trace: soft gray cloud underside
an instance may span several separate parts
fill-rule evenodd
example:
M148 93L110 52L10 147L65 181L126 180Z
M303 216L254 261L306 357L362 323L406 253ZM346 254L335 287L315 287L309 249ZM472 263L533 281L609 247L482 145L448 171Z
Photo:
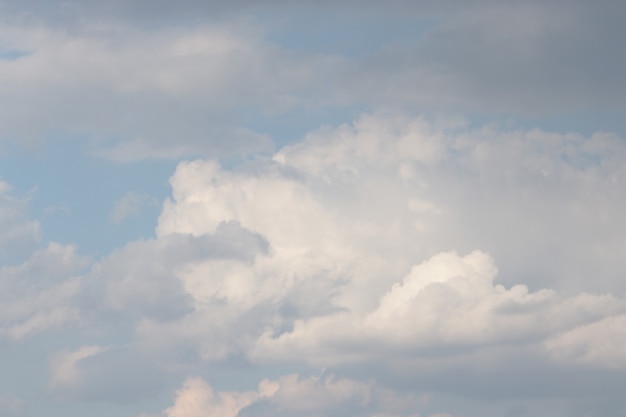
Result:
M36 17L4 20L0 28L3 34L0 80L5 87L0 106L4 109L0 137L34 141L60 131L89 138L99 154L118 161L131 161L142 158L176 158L193 155L238 156L271 149L271 140L258 125L271 126L286 115L313 114L322 109L393 108L480 113L488 116L539 117L624 108L626 63L622 40L626 35L620 16L625 14L623 2L482 2L468 7L457 2L399 4L399 8L415 9L415 17L403 9L402 19L415 19L416 27L428 21L432 29L372 48L357 57L334 51L308 51L282 45L280 38L270 40L267 34L280 23L251 10L247 19L227 15L219 20L180 18L191 25L136 24L135 9L172 19L176 12L212 16L216 3L189 2L186 8L174 3L114 2L73 3L41 2L29 5ZM360 19L349 3L343 6L319 5L293 6L292 15L304 20L312 12L321 19L339 12L348 22ZM54 11L71 16L72 24L50 25L45 16ZM365 28L347 25L332 28L339 40ZM265 10L265 16L282 9L282 3L255 4L255 10ZM390 11L371 23L392 27L397 18ZM374 2L362 10L395 10ZM8 14L13 13L19 3L5 2Z

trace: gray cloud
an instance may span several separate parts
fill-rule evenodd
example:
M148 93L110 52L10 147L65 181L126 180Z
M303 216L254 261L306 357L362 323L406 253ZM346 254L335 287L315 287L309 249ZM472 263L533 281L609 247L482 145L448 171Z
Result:
M183 315L190 307L188 295L183 291L178 275L184 266L208 259L233 259L239 262L251 262L257 254L264 254L268 249L268 244L263 237L242 228L236 221L221 223L213 235L196 236L181 234L173 234L156 239L133 242L95 264L87 280L86 292L94 306L104 302L103 308L125 313L135 313L142 317L147 317L166 320Z
M312 118L320 109L395 108L435 112L479 113L491 117L547 117L588 110L600 112L624 106L626 64L621 43L625 33L619 17L624 13L622 2L552 2L472 2L472 8L460 3L401 2L383 9L377 1L358 9L375 11L381 17L373 23L391 27L400 19L414 19L416 27L428 21L430 30L380 43L355 58L336 50L299 51L297 42L288 47L268 35L280 19L272 20L272 9L294 19L305 19L310 10L321 16L338 13L349 23L360 19L351 2L336 7L328 4L293 6L284 11L281 1L254 5L271 17L241 19L229 14L215 21L180 17L187 25L173 25L177 12L194 16L213 15L214 8L231 8L240 14L240 7L209 2L170 3L118 2L68 3L40 2L30 6L39 19L12 19L3 23L4 49L17 56L0 60L0 78L6 86L5 120L0 137L35 141L59 131L90 138L93 152L114 160L128 162L143 158L177 158L193 156L234 157L271 150L271 137L249 126L265 125L270 132L285 117L307 114ZM46 25L45 17L56 10L76 14L75 24ZM335 36L365 36L363 27L337 24ZM146 10L165 19L163 24L138 25L134 20ZM18 3L8 2L4 6L11 14Z

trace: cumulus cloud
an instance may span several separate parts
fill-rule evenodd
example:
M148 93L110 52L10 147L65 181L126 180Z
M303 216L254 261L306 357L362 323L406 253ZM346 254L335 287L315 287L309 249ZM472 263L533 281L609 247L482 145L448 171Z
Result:
M343 364L462 355L498 348L504 352L526 346L532 354L549 362L554 353L590 337L606 319L619 321L625 307L624 299L609 292L619 287L621 237L614 227L625 201L619 186L625 174L620 160L625 150L620 138L602 133L589 138L536 131L506 132L489 127L472 131L453 123L436 125L424 119L366 115L352 124L312 132L303 142L285 147L270 158L226 170L213 161L182 162L171 179L173 197L165 202L157 230L157 243L182 233L199 238L215 234L226 221L236 221L268 242L269 249L248 260L199 258L176 268L179 291L189 299L188 312L168 323L146 316L136 327L137 342L154 354L172 354L193 345L198 358L211 362L237 357L260 363L284 362L339 366ZM602 362L587 359L586 365L602 367ZM616 347L621 333L613 329ZM601 358L601 354L589 354L587 358Z
M398 354L412 356L423 354L428 356L445 349L464 351L469 347L528 343L587 321L601 320L605 316L618 313L626 309L626 302L610 296L593 296L584 294L570 299L560 299L553 291L543 290L533 293L521 284L507 290L501 285L493 285L495 267L487 255L478 251L462 257L450 252L439 254L421 264L414 266L408 276L382 296L378 308L362 317L340 313L295 322L293 330L276 337L270 332L261 337L255 353L264 357L270 356L276 360L322 357L322 365L334 361L368 360L386 361L387 357L379 352L395 352L392 357L396 360ZM337 359L332 356L336 351L341 352Z
M95 305L99 304L115 311L127 313L139 313L140 317L164 318L182 315L189 306L189 296L184 292L181 277L184 273L186 266L213 259L226 261L231 260L245 264L250 263L256 255L267 251L267 243L263 237L243 228L235 221L221 223L212 235L194 236L186 234L173 234L163 238L132 242L95 264L87 278L85 294Z
M50 357L50 391L71 399L118 402L153 396L170 386L163 382L220 366L306 368L328 366L341 377L286 377L268 380L264 389L225 392L216 380L189 379L166 414L178 417L199 409L223 415L390 415L394 416L431 415L437 408L389 408L377 384L393 385L394 398L420 402L410 395L432 392L479 397L488 391L519 398L525 395L571 395L582 387L573 383L553 388L537 383L535 391L516 394L515 378L502 382L502 373L539 372L548 382L553 374L594 371L594 377L580 382L585 388L613 376L619 382L625 364L621 349L626 301L620 294L623 194L625 148L621 138L603 133L588 137L533 131L505 131L491 126L473 130L455 122L377 114L360 116L353 124L314 130L302 142L287 146L272 155L227 168L212 160L182 161L171 178L172 194L164 203L154 238L132 242L97 261L85 274L86 261L71 247L52 243L21 264L2 267L0 283L13 298L2 304L2 334L15 341L72 323L81 325L77 344ZM476 384L468 384L469 374L480 371L483 376ZM456 415L460 408L445 408Z
M215 391L205 380L195 377L187 379L181 389L177 391L173 406L165 410L164 417L215 417L274 416L304 416L337 415L377 417L390 416L398 417L410 415L405 412L419 408L424 401L412 395L401 396L370 381L365 382L346 378L338 378L332 375L304 377L296 374L283 376L276 380L261 380L257 390L245 391Z

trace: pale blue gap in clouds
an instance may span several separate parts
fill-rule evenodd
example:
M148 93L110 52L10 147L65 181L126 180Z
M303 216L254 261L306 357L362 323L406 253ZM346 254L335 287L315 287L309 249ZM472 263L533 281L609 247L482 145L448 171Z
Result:
M111 224L109 216L114 204L128 192L143 194L160 203L170 192L168 180L175 168L175 161L147 160L129 164L120 164L87 154L81 138L56 138L34 147L28 148L17 145L4 148L0 155L0 176L14 187L14 194L19 195L31 194L30 208L32 216L41 223L43 242L56 241L65 244L77 244L80 253L98 256L106 254L130 241L154 236L154 230L160 210L159 204L144 204L139 215L129 218L119 225Z

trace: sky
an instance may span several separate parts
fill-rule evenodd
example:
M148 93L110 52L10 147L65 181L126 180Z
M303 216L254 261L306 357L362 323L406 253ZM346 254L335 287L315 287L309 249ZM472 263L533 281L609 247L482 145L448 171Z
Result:
M626 2L615 0L386 1L184 0L0 0L0 417L626 417L626 188Z

